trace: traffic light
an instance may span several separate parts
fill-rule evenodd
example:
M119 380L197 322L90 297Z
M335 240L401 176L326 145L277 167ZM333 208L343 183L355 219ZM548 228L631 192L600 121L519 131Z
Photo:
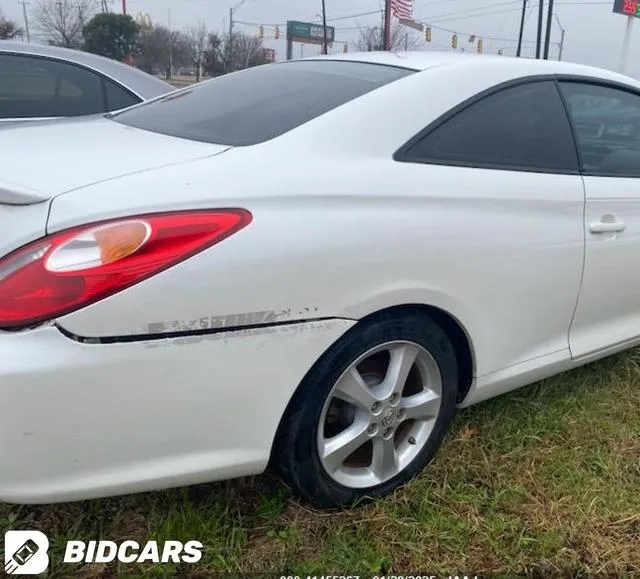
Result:
M432 36L432 31L430 27L426 27L425 30L425 41L427 42L431 42Z
M258 30L258 37L261 39L265 38L264 37L264 27L261 25Z
M483 50L483 43L482 39L478 39L477 44L477 52L478 54L482 54Z
M276 39L276 40L280 38L280 31L279 26L276 26L275 28L274 39Z
M457 34L454 33L452 36L451 45L453 49L457 49Z

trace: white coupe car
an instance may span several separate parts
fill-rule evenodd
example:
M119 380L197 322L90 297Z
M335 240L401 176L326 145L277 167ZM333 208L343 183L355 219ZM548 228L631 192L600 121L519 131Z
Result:
M569 63L436 53L366 53L278 63L235 73L103 117L0 128L0 500L19 503L48 503L137 492L256 474L272 466L297 493L318 507L342 506L388 493L418 473L437 453L457 408L470 405L640 343L640 279L636 265L640 252L640 82L610 72Z

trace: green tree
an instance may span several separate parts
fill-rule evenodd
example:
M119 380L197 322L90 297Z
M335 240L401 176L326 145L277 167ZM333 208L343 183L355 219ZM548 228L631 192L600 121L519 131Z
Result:
M139 41L140 27L130 15L113 13L99 13L90 20L84 28L84 50L116 60L123 61L128 57L136 54L139 50Z
M22 29L13 21L9 20L5 18L0 10L0 39L4 40L9 39L13 39L21 37L23 33Z

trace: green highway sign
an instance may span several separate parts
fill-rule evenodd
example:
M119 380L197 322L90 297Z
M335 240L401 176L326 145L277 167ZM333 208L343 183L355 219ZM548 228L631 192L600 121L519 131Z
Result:
M287 21L287 38L291 41L306 43L322 44L324 40L324 33L322 25L307 22L295 21ZM335 39L335 28L330 26L326 26L327 38L327 42L332 43Z

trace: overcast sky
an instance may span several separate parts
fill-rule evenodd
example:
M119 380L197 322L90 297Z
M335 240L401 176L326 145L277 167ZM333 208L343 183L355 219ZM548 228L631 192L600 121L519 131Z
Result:
M468 35L473 34L484 38L484 51L494 53L502 48L504 54L515 54L522 0L414 0L414 15L417 20L433 25L433 42L424 45L424 49L450 49L451 30L459 34L459 48L473 49L473 44L468 44ZM555 11L562 26L566 29L563 59L614 69L618 67L627 17L612 13L613 0L555 0ZM175 29L182 29L203 20L211 31L228 27L229 8L237 5L239 0L126 0L129 14L148 13L154 23L170 24ZM319 19L322 0L246 0L235 12L235 20L267 25L283 24L289 19L312 21ZM380 24L380 13L363 16L349 16L379 10L383 0L326 0L327 17L336 28L336 40L353 43L358 37L359 27L374 26ZM525 33L524 55L534 55L538 6L537 0L529 0ZM640 23L636 23L633 31L627 74L640 78L640 59L633 59L640 47ZM0 4L5 14L22 22L21 7L16 0L0 0ZM557 59L561 30L559 23L555 19L552 30L551 56ZM285 57L285 41L266 40L264 45L277 49L278 59ZM238 29L254 35L257 31L257 26L238 24ZM310 55L319 51L316 46L305 46L302 55ZM112 10L121 10L121 0L110 0ZM302 53L299 44L295 49L296 57ZM343 45L336 45L334 50L341 51Z

